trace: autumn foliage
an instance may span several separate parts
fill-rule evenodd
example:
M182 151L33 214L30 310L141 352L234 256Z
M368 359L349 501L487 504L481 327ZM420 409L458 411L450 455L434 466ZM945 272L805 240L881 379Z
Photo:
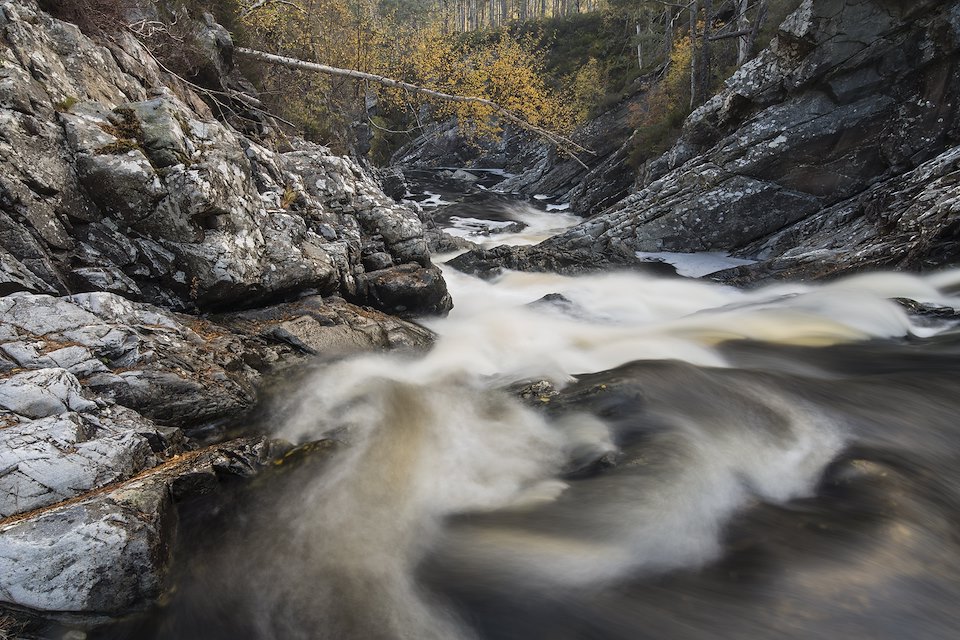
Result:
M301 5L305 11L280 3L268 5L245 18L249 39L272 53L390 77L441 92L489 99L534 125L560 132L570 130L577 108L544 80L544 57L532 37L510 38L504 33L491 40L473 43L445 30L443 21L426 15L415 21L403 20L397 14L369 4L346 4L338 0L309 0ZM480 104L433 101L401 91L335 78L322 78L291 71L271 70L258 78L269 104L285 118L304 128L308 135L335 146L348 145L350 126L370 126L381 131L409 130L415 134L426 117L432 120L455 117L468 138L497 135L503 125L490 107Z
M689 34L674 40L669 63L663 78L649 90L642 101L631 105L631 123L636 129L631 156L631 163L638 166L648 159L667 151L679 135L683 120L690 113L690 73L693 51Z

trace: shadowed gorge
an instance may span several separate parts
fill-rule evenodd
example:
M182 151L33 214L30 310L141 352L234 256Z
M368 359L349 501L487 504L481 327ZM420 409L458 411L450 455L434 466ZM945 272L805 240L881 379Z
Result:
M960 0L696 0L680 3L651 0L443 0L0 0L0 640L658 640L855 638L952 640L960 626L960 394L960 145Z

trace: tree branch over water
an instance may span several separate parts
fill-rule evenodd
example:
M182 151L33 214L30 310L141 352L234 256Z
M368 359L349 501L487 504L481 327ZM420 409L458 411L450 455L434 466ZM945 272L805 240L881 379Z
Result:
M445 101L477 104L488 107L497 115L523 129L530 131L543 138L568 155L586 169L590 169L575 153L595 153L566 137L533 124L498 104L486 98L449 94L383 76L350 69L339 68L289 57L277 55L243 47L236 47L235 53L264 62L289 68L372 82L391 88L400 89L413 93Z

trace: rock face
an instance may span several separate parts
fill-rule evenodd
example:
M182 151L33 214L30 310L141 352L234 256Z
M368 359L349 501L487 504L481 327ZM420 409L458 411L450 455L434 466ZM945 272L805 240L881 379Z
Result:
M290 447L257 435L220 442L252 412L262 380L318 354L330 358L368 349L423 348L433 340L430 331L395 317L446 313L452 304L439 270L431 264L424 229L416 210L394 203L355 162L303 141L270 142L271 121L262 114L219 122L191 86L164 74L141 44L127 33L97 44L72 25L50 17L32 0L0 0L0 603L50 612L109 614L148 604L162 593L176 528L178 500L215 490L224 476L251 476ZM232 65L230 35L208 17L196 29L206 56L194 80L229 93L237 112L258 102ZM138 16L149 19L157 5L146 3Z
M743 282L766 276L819 277L866 267L918 268L947 264L956 257L956 147L960 140L960 72L960 3L928 0L903 4L880 1L807 0L783 23L770 46L732 75L725 88L688 118L678 144L648 168L646 185L600 214L527 252L528 256L561 256L577 250L600 256L599 262L631 262L636 251L726 251L763 261L731 275Z
M210 310L280 301L308 288L324 294L338 293L358 303L377 302L366 286L368 272L360 253L378 250L390 258L383 266L415 265L434 288L409 292L406 315L444 313L451 305L440 273L431 265L418 214L386 197L373 180L350 160L334 156L323 146L297 142L285 153L275 152L214 119L200 98L182 83L162 84L160 68L133 37L121 37L108 48L91 42L74 26L50 18L30 2L0 2L0 158L0 290L58 294L100 290L183 310ZM225 47L211 47L212 55L224 55ZM231 61L217 58L216 64L232 67ZM428 298L421 307L416 297L421 293Z

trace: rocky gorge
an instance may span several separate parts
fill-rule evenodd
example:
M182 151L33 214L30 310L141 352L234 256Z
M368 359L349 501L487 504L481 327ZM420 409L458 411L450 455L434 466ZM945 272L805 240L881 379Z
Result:
M291 447L265 438L224 439L257 403L257 390L266 377L318 353L328 356L378 348L425 348L432 340L430 332L399 318L444 313L452 306L441 273L431 262L418 212L391 200L359 165L316 144L287 139L283 151L271 150L213 116L204 89L167 74L148 50L128 33L100 43L42 11L33 1L0 3L0 364L0 602L39 611L104 615L149 601L160 595L177 521L174 503L189 495L216 490L218 476L250 476ZM231 72L230 39L221 26L201 25L213 69Z
M960 1L803 0L767 48L737 71L719 93L690 115L675 146L635 175L627 169L623 103L578 134L602 142L587 168L522 137L479 159L465 156L457 133L442 126L396 155L392 173L381 173L317 144L283 134L234 65L231 35L208 14L195 20L205 57L196 78L178 78L131 32L97 39L45 12L35 0L0 1L0 637L105 637L464 638L512 636L514 615L530 637L610 637L639 627L618 603L638 590L653 636L670 637L669 607L691 607L659 602L685 575L611 594L601 585L630 571L702 567L713 593L750 589L762 562L779 563L796 541L778 525L811 537L821 511L843 546L876 518L875 487L905 494L861 558L868 567L884 566L907 545L906 575L917 578L911 562L955 566L947 524L918 535L923 508L946 509L917 488L935 484L919 461L934 460L946 486L954 481L949 377L956 375L956 279L947 273L813 288L801 283L880 268L922 273L955 264L960 250L960 74ZM493 168L471 195L506 198L505 221L465 239L413 198L403 173L466 165L447 176L455 185ZM303 458L322 460L343 444L327 475L288 475L256 508L219 527L245 534L240 560L220 543L222 533L195 528L187 505L280 475ZM728 622L735 631L769 638L790 627L792 601L827 600L802 577L770 596L777 606ZM673 271L656 261L664 253L724 253L741 262L710 277L745 289L650 275ZM823 618L840 625L856 606L875 613L898 597L864 601L856 577L844 577L844 605ZM763 560L734 570L715 564L732 514L747 513L746 521L731 526L735 559L757 547ZM514 200L536 196L583 218L554 234L549 210L516 211ZM440 614L418 586L420 578L455 602L460 614ZM940 394L930 406L912 385L897 404L900 376L914 376ZM900 458L883 448L907 440L913 429L927 437ZM921 343L916 354L901 342L872 361L871 339ZM537 592L577 593L571 610ZM539 243L496 245L527 229ZM885 375L858 379L860 357ZM611 527L591 539L582 517ZM292 398L269 408L273 384ZM464 251L441 268L431 256ZM514 588L533 605L518 614ZM448 211L463 218L490 203ZM184 543L183 530L211 538ZM844 433L843 419L867 432ZM938 597L957 593L944 581Z
M594 268L637 265L637 252L725 252L757 263L715 277L744 285L774 278L823 278L865 269L890 268L917 270L952 264L957 258L956 172L958 105L959 6L951 2L848 2L844 0L807 0L783 22L769 46L729 77L721 91L687 117L679 140L667 153L648 162L630 193L610 205L602 200L623 190L623 174L610 166L624 163L626 148L602 149L586 170L542 147L531 168L502 183L502 189L551 195L590 217L585 222L534 247L479 251L456 258L456 267L478 273L495 273L500 265L513 269ZM398 155L399 162L417 164L420 156L416 147ZM579 135L592 140L589 127Z

